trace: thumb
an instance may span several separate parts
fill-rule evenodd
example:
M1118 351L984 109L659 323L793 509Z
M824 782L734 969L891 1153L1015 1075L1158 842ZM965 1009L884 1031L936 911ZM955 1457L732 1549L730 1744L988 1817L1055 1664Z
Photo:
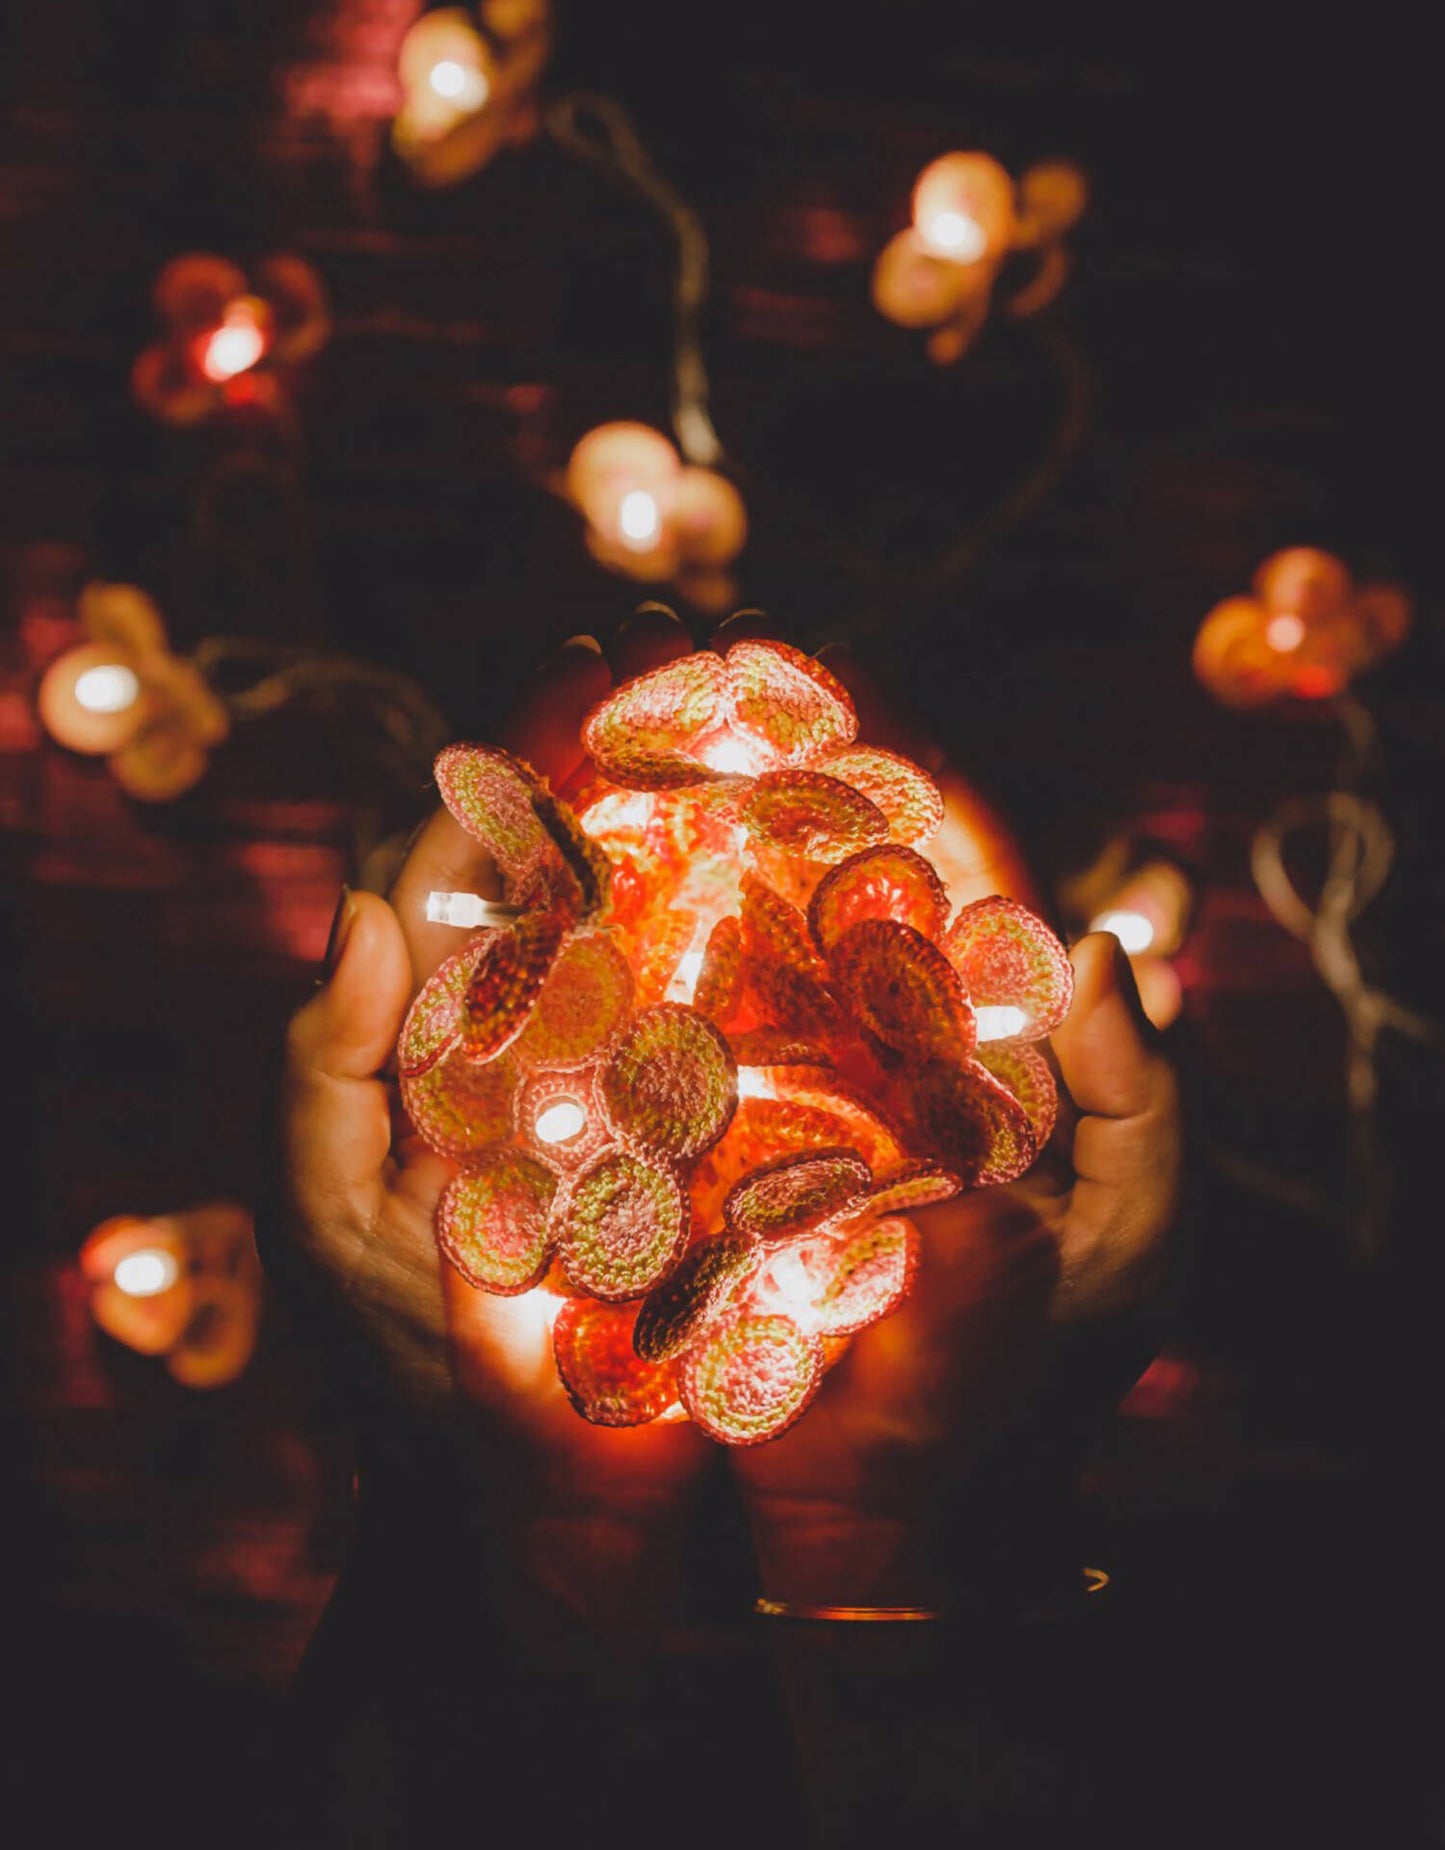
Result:
M287 1035L282 1104L282 1138L290 1203L305 1228L342 1216L352 1223L370 1224L380 1206L384 1165L390 1146L390 1115L386 1089L379 1076L394 1048L411 995L410 961L400 923L386 902L373 894L347 892L341 899L329 978L294 1018Z

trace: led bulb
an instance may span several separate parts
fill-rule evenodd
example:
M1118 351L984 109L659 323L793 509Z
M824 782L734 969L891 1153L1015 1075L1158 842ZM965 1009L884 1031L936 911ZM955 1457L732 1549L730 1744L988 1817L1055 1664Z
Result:
M540 1112L534 1124L534 1131L539 1140L548 1144L561 1143L577 1135L586 1125L586 1114L580 1104L571 1099L560 1099Z
M1265 638L1270 648L1280 653L1292 652L1301 645L1305 637L1305 625L1298 615L1291 613L1281 613L1271 618L1266 627Z
M168 1252L157 1249L144 1249L127 1255L117 1262L113 1275L114 1284L129 1296L139 1298L155 1296L170 1288L178 1278L178 1267L175 1258Z
M1089 926L1090 931L1109 932L1116 937L1127 954L1134 956L1148 950L1153 943L1156 935L1154 924L1142 912L1120 909L1104 912L1094 919Z
M222 383L248 370L258 362L265 350L266 338L252 311L242 304L229 309L223 322L204 343L200 361L202 370L213 382Z
M86 670L75 679L73 690L76 701L89 712L100 714L120 713L131 707L139 696L140 684L136 674L123 664L102 664Z
M635 550L646 550L652 546L659 534L661 523L660 511L655 496L643 489L634 489L623 495L618 512L620 535L624 544Z
M1023 1010L1011 1005L981 1006L976 1010L976 1028L978 1041L982 1043L1011 1038L1023 1032L1027 1025L1027 1017Z
M922 228L925 241L940 254L960 263L974 262L984 254L987 244L986 235L977 221L965 213L955 210L942 210L935 213Z

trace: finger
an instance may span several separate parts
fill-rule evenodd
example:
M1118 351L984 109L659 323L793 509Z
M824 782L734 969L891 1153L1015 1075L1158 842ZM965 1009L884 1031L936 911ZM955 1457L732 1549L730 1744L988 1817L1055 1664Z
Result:
M389 896L401 924L411 958L413 987L417 989L444 959L460 948L464 937L455 927L427 920L427 899L432 892L469 892L494 901L503 898L502 878L491 855L443 808L432 817L417 836ZM585 761L579 731L587 712L612 686L611 672L596 641L588 636L572 638L545 664L523 696L503 735L503 744L559 786Z
M759 609L746 609L735 613L720 623L709 639L708 647L719 653L724 653L736 642L744 640L786 641L785 626Z
M687 628L673 611L660 603L647 603L621 622L606 651L615 681L619 684L691 652L692 642Z
M1126 955L1110 934L1088 934L1073 950L1077 986L1071 1013L1052 1038L1062 1078L1080 1113L1072 1150L1075 1179L1061 1229L1062 1291L1058 1307L1061 1317L1096 1315L1128 1308L1159 1283L1167 1264L1168 1235L1178 1213L1183 1145L1177 1081L1141 1008Z
M1040 901L1020 848L998 812L953 768L939 744L916 717L908 713L878 674L847 643L834 643L819 651L819 658L847 689L859 716L859 739L906 757L926 768L937 782L945 800L944 822L925 848L942 877L955 907L997 893L1036 907Z
M303 1225L323 1225L339 1214L352 1225L369 1225L379 1207L383 1189L383 1169L391 1143L387 1090L378 1077L396 1043L411 993L411 970L404 936L393 910L376 895L358 893L345 896L333 969L326 982L292 1020L287 1037L283 1089L282 1142L291 1205Z
M585 756L580 737L581 726L591 708L611 690L612 674L598 642L591 636L581 634L564 643L523 692L501 734L500 742L546 777L555 789L561 789L582 765Z

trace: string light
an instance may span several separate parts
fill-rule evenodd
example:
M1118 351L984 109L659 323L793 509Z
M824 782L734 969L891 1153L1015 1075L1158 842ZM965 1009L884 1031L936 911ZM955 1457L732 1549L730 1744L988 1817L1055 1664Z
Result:
M1270 555L1258 569L1249 595L1226 598L1207 615L1194 641L1193 664L1198 679L1218 700L1238 708L1259 707L1285 699L1319 700L1339 696L1354 679L1399 646L1411 627L1410 603L1397 586L1381 584L1357 585L1340 559L1318 549L1296 547Z
M1073 975L1065 949L1026 908L996 896L951 912L940 876L920 851L942 823L943 797L926 773L903 758L857 744L853 703L825 666L779 643L738 641L725 654L690 654L616 688L585 720L580 738L600 785L575 814L508 754L457 744L440 753L434 775L444 804L496 866L513 924L469 938L421 987L395 1050L403 1105L420 1138L458 1165L436 1208L436 1238L445 1260L472 1288L515 1302L544 1287L567 1293L551 1327L557 1377L580 1414L602 1425L635 1425L683 1414L726 1444L770 1439L799 1417L850 1336L893 1311L911 1287L920 1248L909 1210L1025 1171L1051 1131L1056 1105L1051 1069L1032 1046L1064 1018ZM664 482L671 448L648 431L608 438L575 460L584 493L606 488L617 511L650 457ZM429 895L427 918L477 919L455 894ZM719 771L729 744L746 746L746 770Z
M259 305L239 301L227 307L222 325L204 339L201 349L201 367L208 378L220 384L256 366L266 350L267 338L257 311Z
M504 146L530 140L540 126L535 95L551 51L551 9L543 0L486 0L476 13L457 6L423 13L408 31L399 50L398 73L403 99L392 129L392 146L418 179L428 185L451 185L476 173Z
M1137 956L1149 950L1155 941L1155 928L1151 921L1140 912L1124 909L1108 910L1089 923L1089 931L1107 932L1117 938L1124 950L1132 956Z
M141 1298L153 1296L170 1288L179 1276L179 1267L172 1253L156 1249L146 1248L122 1257L115 1266L113 1277L115 1285L129 1296Z
M1010 295L1006 307L1012 316L1033 315L1055 297L1067 276L1069 263L1062 239L1083 212L1087 193L1080 173L1064 163L1043 163L1024 172L1017 186L997 161L982 152L957 152L939 157L921 173L913 191L913 223L895 236L881 252L873 274L873 299L881 315L903 327L930 331L927 351L936 362L946 365L962 357L984 326L1005 259L1026 254L1030 274Z

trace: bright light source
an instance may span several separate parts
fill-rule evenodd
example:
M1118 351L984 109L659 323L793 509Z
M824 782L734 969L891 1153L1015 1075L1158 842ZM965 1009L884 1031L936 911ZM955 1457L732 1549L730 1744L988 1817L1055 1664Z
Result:
M1143 914L1133 910L1110 910L1100 915L1091 922L1089 930L1107 932L1115 936L1129 955L1137 955L1149 949L1156 936L1154 924Z
M770 1098L775 1096L774 1089L760 1071L754 1068L740 1067L738 1071L737 1086L739 1097L753 1097Z
M246 309L229 310L224 324L210 335L202 351L201 366L207 377L219 384L247 370L256 364L265 350L265 337L254 316Z
M661 520L657 502L653 495L642 489L634 489L623 495L617 516L623 543L636 550L645 550L653 544L660 532Z
M141 1298L158 1295L176 1282L179 1270L175 1258L164 1250L144 1249L125 1256L117 1263L113 1275L114 1284L129 1296Z
M776 1312L786 1314L806 1325L813 1317L819 1285L796 1250L787 1250L780 1254L767 1268L759 1282L759 1295Z
M475 111L481 108L488 98L490 86L485 75L480 69L467 67L455 59L443 59L433 66L428 76L430 87L439 96L465 110Z
M982 1006L976 1010L977 1039L980 1043L1002 1040L1016 1036L1026 1028L1028 1019L1024 1011L1012 1005Z
M124 711L134 704L141 690L138 678L130 668L120 664L103 664L86 670L79 675L74 684L74 697L81 706L93 713L115 713Z
M1305 625L1298 615L1291 613L1281 613L1271 618L1266 627L1265 636L1269 647L1280 653L1292 652L1300 646L1305 637Z
M682 956L670 986L670 991L675 992L674 999L691 1002L704 960L704 949L698 948L689 950Z
M756 754L748 742L732 734L727 734L704 748L700 755L709 768L725 774L754 775L759 768Z
M957 262L966 263L975 261L984 254L987 242L985 233L976 220L961 211L943 210L934 214L923 228L924 238L934 249Z
M430 74L430 84L438 94L449 99L459 98L466 86L466 74L464 68L454 60L443 60L434 66Z
M470 892L433 891L428 894L425 915L428 922L445 924L470 930L483 925L510 927L519 916L518 909L490 902Z
M554 1144L563 1142L575 1136L586 1126L586 1114L580 1104L571 1099L560 1099L540 1112L534 1123L535 1134L543 1143Z

